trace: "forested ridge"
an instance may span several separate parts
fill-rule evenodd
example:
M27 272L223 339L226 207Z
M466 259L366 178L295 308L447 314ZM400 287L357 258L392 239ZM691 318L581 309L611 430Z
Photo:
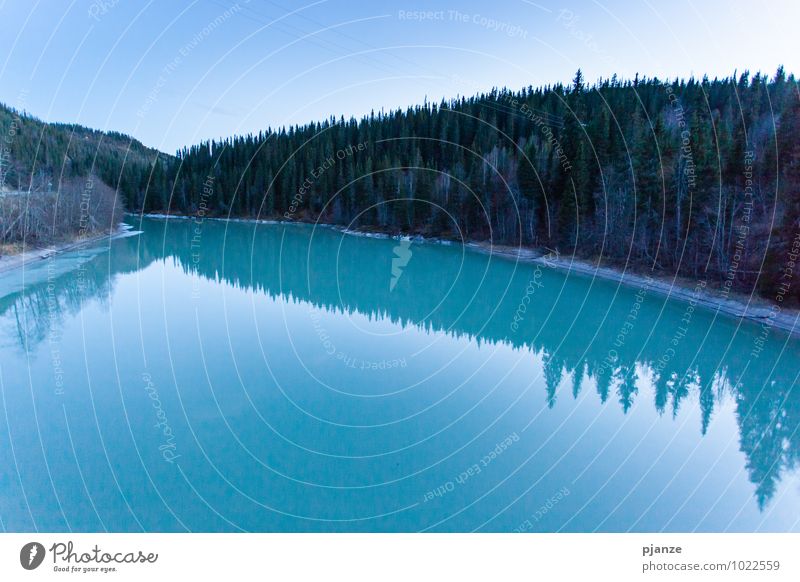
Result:
M174 189L159 185L140 205L147 210L320 221L354 227L476 239L554 249L562 253L628 265L644 271L704 279L725 289L749 293L756 285L763 295L777 301L798 300L798 282L785 274L799 245L800 195L800 101L795 77L779 69L772 78L757 73L712 80L606 79L588 87L579 70L572 84L489 93L353 119L335 119L202 143L179 151Z
M589 86L579 70L571 84L518 90L494 89L487 93L349 119L341 118L203 142L166 157L137 144L134 157L110 148L91 162L69 165L75 173L94 171L119 189L129 209L193 215L319 221L359 228L525 245L662 275L707 280L710 287L748 293L755 289L774 302L800 302L800 273L794 274L800 241L800 102L796 78L781 69L771 76L746 72L722 79L662 80L637 76L633 80L602 79ZM52 155L57 162L64 146Z

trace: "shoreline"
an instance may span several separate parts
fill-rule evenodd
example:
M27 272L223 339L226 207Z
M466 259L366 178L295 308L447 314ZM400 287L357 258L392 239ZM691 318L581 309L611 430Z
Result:
M128 224L120 223L113 232L103 233L40 248L28 248L18 253L0 257L0 276L18 269L22 269L28 265L47 259L53 256L85 247L104 240L112 240L132 235L136 232Z
M657 295L701 307L728 317L747 320L781 330L791 337L800 338L800 310L783 308L755 295L749 296L734 292L722 297L722 292L706 286L700 289L694 288L683 279L666 277L658 275L646 276L609 267L597 266L584 259L552 257L538 249L491 244L485 241L467 241L462 243L466 248L492 256L523 263L542 265L565 273L613 282L632 288L646 288ZM212 217L205 216L202 220L222 221L278 225L303 225L330 228L351 235L372 238L409 238L415 241L447 245L457 244L449 239L422 236L418 234L410 235L396 235L379 231L355 230L332 224L299 220L282 220ZM141 218L192 220L194 216L188 215L131 213L131 215Z
M684 279L673 279L659 275L646 276L609 267L597 266L583 259L573 258L567 260L560 258L553 258L535 249L511 247L500 245L490 245L484 242L470 242L465 245L478 252L525 263L536 264L559 270L567 274L614 282L627 287L639 289L645 288L654 294L685 303L691 303L695 305L731 318L747 320L781 330L792 337L800 338L800 310L783 308L755 295L749 296L738 293L731 293L727 296L722 296L722 292L706 285L698 289L699 285L693 287Z

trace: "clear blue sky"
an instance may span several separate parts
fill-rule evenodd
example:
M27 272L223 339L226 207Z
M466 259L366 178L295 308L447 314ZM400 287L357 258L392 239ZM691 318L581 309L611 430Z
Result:
M75 122L100 129L122 131L166 152L206 139L342 115L355 115L464 94L468 95L497 86L519 87L569 81L580 66L589 81L616 73L627 78L637 72L650 76L725 76L744 69L772 74L780 63L796 75L800 70L800 36L796 31L800 9L798 0L764 2L708 0L656 2L526 0L395 2L336 0L159 0L0 0L0 100L49 121Z

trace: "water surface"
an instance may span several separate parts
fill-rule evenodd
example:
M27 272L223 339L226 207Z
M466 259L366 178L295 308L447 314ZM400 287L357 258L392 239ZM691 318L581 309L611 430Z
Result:
M652 292L483 255L461 247L346 235L333 229L304 226L147 219L134 225L142 234L56 257L0 278L0 524L9 531L800 531L800 392L800 345L783 333L661 297Z

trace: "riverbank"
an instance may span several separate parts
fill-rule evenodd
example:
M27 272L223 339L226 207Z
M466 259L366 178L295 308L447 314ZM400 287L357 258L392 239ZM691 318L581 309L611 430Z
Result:
M760 297L731 292L727 294L713 287L711 282L702 285L697 281L653 275L648 276L607 266L600 266L585 260L571 257L567 259L535 249L492 244L485 241L470 241L463 244L474 251L522 263L537 264L571 274L609 281L637 289L646 288L650 292L672 299L693 304L729 317L744 319L784 331L794 337L800 338L800 310L790 309L771 303ZM317 226L337 230L346 234L378 238L399 238L407 235L413 240L438 244L455 244L453 240L440 238L427 238L418 234L400 235L375 229L361 230L348 229L339 225L298 220L269 220L215 217L204 217L203 220L216 220L264 224ZM134 216L164 219L193 219L193 216L158 214L137 214Z
M757 296L749 296L738 293L725 294L720 290L713 287L710 282L695 281L679 278L671 278L658 275L645 275L603 266L599 266L578 258L565 259L533 249L494 245L484 242L471 242L466 245L476 251L511 260L545 266L569 273L589 278L596 278L639 289L645 288L652 293L683 302L691 302L700 307L731 317L749 320L781 330L794 337L800 337L800 310L785 308Z
M0 275L16 269L23 268L28 265L48 258L55 255L79 249L106 240L111 240L135 234L131 226L121 222L113 232L99 234L40 248L28 248L18 253L0 256Z

